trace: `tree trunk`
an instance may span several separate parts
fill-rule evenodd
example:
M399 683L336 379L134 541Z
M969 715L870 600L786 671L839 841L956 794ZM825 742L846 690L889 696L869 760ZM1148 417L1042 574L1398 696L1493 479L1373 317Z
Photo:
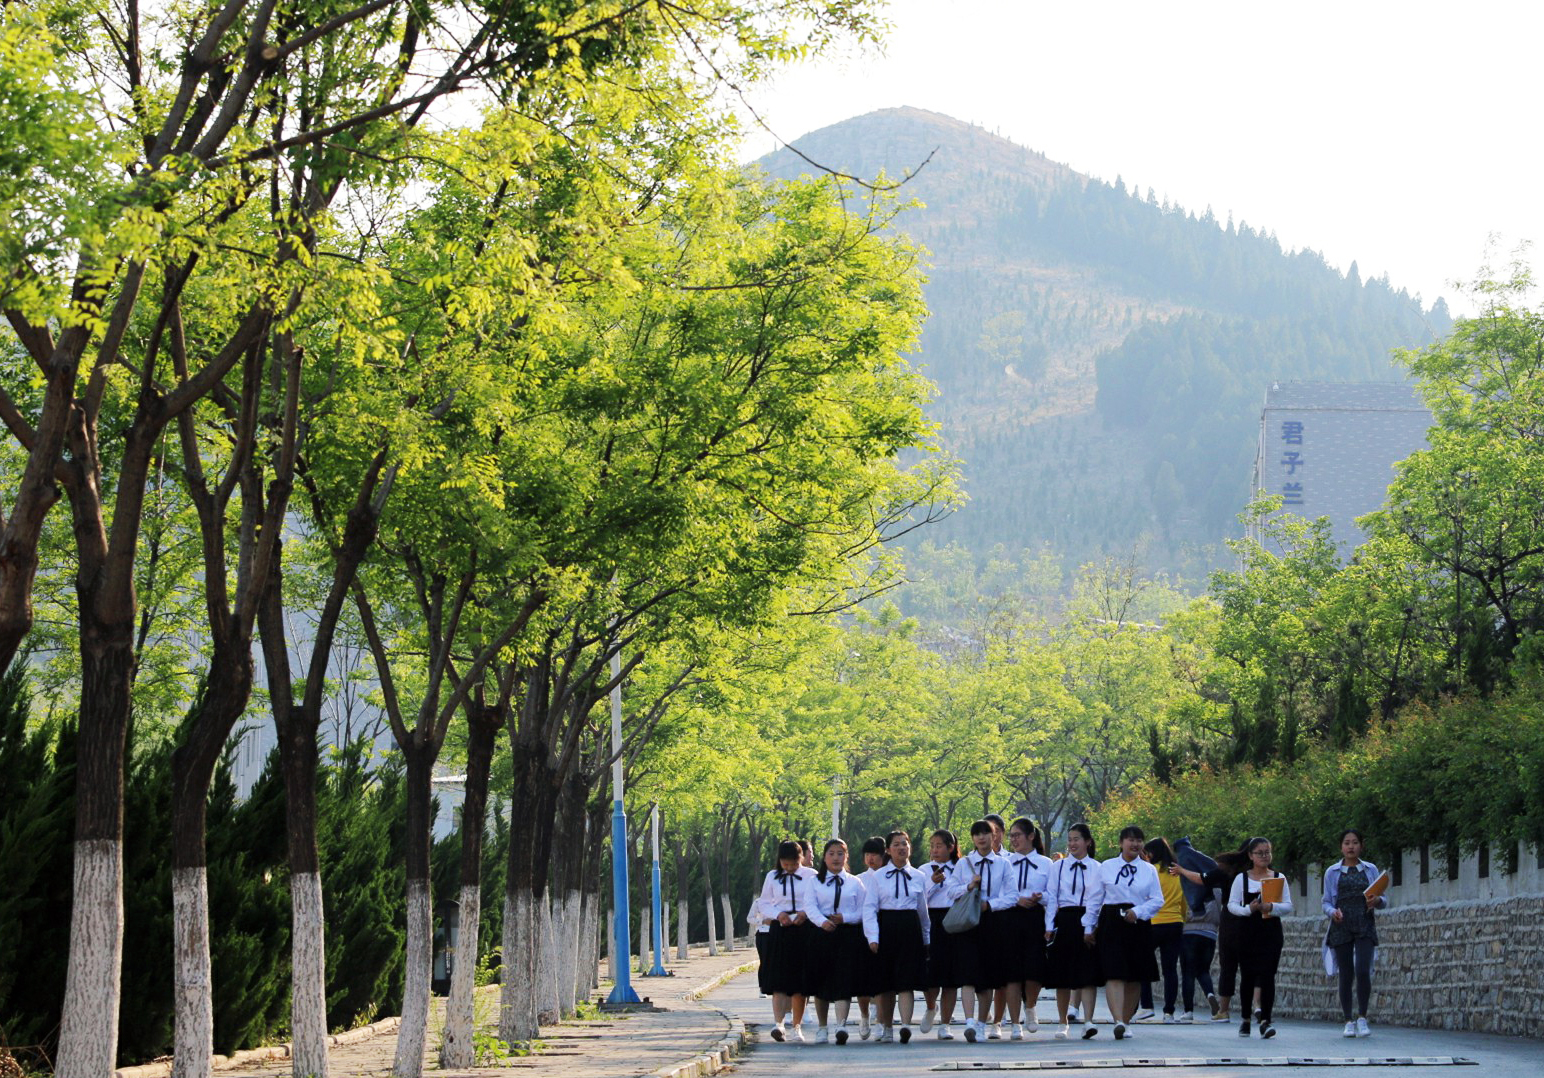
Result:
M461 820L460 895L458 940L447 1003L441 1062L442 1069L465 1069L475 1065L475 1047L473 1042L475 971L480 952L479 937L482 857L491 761L502 717L498 709L479 705L468 708L469 734L465 792Z
M639 964L645 972L653 969L653 954L651 930L652 926L651 905L647 903L643 906L639 920Z
M172 835L175 1034L172 1078L204 1078L211 1072L213 1049L213 999L206 861L206 809L209 785L225 743L249 700L253 672L249 632L238 641L216 641L203 698L185 726L185 738L172 755Z
M76 785L76 821L70 946L56 1072L62 1078L104 1078L113 1071L116 1059L123 930L123 783L133 670L133 591L109 606L113 616L103 617L97 608L99 576L83 565L76 585L80 599L82 686ZM88 575L98 578L84 588Z
M287 840L291 879L292 917L292 974L291 1029L294 1078L328 1078L324 905L316 836L317 805L316 786L318 759L314 727L295 716L286 716L280 728L280 754L286 794Z
M502 985L500 1015L500 1037L510 1043L534 1039L539 1033L540 952L544 920L540 907L546 896L551 857L555 793L540 746L529 746L518 736L513 746L512 821L506 889L504 967L507 973ZM529 702L521 708L545 707L545 692L537 688L542 700Z
M720 893L720 902L722 909L724 930L723 931L725 950L732 953L736 950L735 933L735 917L730 896L726 891Z
M676 916L677 928L676 957L678 961L684 961L688 958L689 938L689 893L688 854L685 841L678 842L675 854L675 874L677 905Z
M430 878L431 811L432 807L431 774L435 753L429 745L413 744L401 747L406 761L406 902L407 929L404 995L393 1069L396 1078L418 1078L422 1074L429 1012L432 965L432 898Z
M717 940L717 921L708 850L704 849L700 858L703 876L704 896L706 912L708 952L710 956L716 956L719 952Z
M558 950L558 928L552 889L550 885L537 899L537 911L539 923L538 983L537 1007L539 1024L555 1025L560 1019L561 1009L557 994L558 967L560 962Z

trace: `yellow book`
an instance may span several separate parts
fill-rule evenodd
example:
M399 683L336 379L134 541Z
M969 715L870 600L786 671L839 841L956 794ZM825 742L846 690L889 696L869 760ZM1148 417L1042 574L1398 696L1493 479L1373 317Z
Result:
M1385 870L1366 888L1365 895L1370 898L1375 899L1382 896L1387 890L1391 883L1391 877L1389 872Z
M1261 887L1261 898L1262 902L1274 904L1283 900L1286 881L1284 877L1278 876L1260 881ZM1269 917L1275 914L1266 911L1263 916Z

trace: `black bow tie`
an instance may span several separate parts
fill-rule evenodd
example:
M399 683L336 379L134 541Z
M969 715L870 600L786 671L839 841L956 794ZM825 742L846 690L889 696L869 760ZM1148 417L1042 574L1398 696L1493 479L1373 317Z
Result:
M843 882L842 876L838 874L834 874L827 878L827 885L833 887L834 890L832 903L833 905L833 912L839 912Z
M982 888L983 894L990 899L991 893L991 869L993 864L990 858L983 857L975 864L979 874L982 876Z
M1082 872L1086 871L1087 865L1082 861L1074 859L1071 864L1071 869L1075 872ZM1080 877L1075 874L1069 894L1073 896L1077 896Z
M1128 878L1134 882L1138 874L1138 870L1135 867L1135 862L1128 862L1120 868L1117 874L1116 883L1120 883Z
M1030 857L1026 857L1016 863L1018 870L1018 887L1021 892L1027 888L1028 873L1033 866Z
M784 897L790 898L795 910L797 906L797 893L793 882L798 879L797 873L788 873L778 870L775 877L776 881L782 885Z
M889 870L885 875L895 880L895 886L894 897L900 897L903 886L906 894L909 898L909 871L905 868L897 867Z

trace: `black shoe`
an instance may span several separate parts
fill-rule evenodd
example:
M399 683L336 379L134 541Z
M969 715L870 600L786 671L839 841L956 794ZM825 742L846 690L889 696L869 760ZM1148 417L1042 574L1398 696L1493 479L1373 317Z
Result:
M1251 1034L1251 1024L1247 1019L1239 1025L1238 1035L1242 1037L1249 1037Z
M1273 1025L1268 1021L1262 1021L1260 1025L1260 1035L1262 1039L1268 1039L1272 1038L1276 1035L1276 1031Z
M903 1026L900 1030L898 1036L901 1044L907 1044L911 1038L911 1032L908 1026Z
M839 1029L835 1035L835 1043L838 1045L846 1045L849 1036L845 1029Z
M785 1038L785 1033L783 1028L779 1025L774 1025L770 1032L771 1037L776 1041L783 1042Z
M1085 1022L1082 1037L1085 1040L1091 1039L1097 1035L1097 1029L1092 1022Z

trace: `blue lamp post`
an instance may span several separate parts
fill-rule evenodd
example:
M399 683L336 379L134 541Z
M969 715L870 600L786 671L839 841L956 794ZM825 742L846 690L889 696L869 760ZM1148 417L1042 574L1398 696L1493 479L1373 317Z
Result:
M621 659L619 651L611 657L612 688L611 694L614 808L612 821L614 917L617 979L607 1001L611 1004L627 1004L642 1002L631 985L631 952L627 849L627 827L625 814L622 745L622 718L620 680Z
M653 965L647 976L665 976L669 975L662 963L663 938L662 901L659 825L659 807L657 801L651 808L652 856L652 937Z

